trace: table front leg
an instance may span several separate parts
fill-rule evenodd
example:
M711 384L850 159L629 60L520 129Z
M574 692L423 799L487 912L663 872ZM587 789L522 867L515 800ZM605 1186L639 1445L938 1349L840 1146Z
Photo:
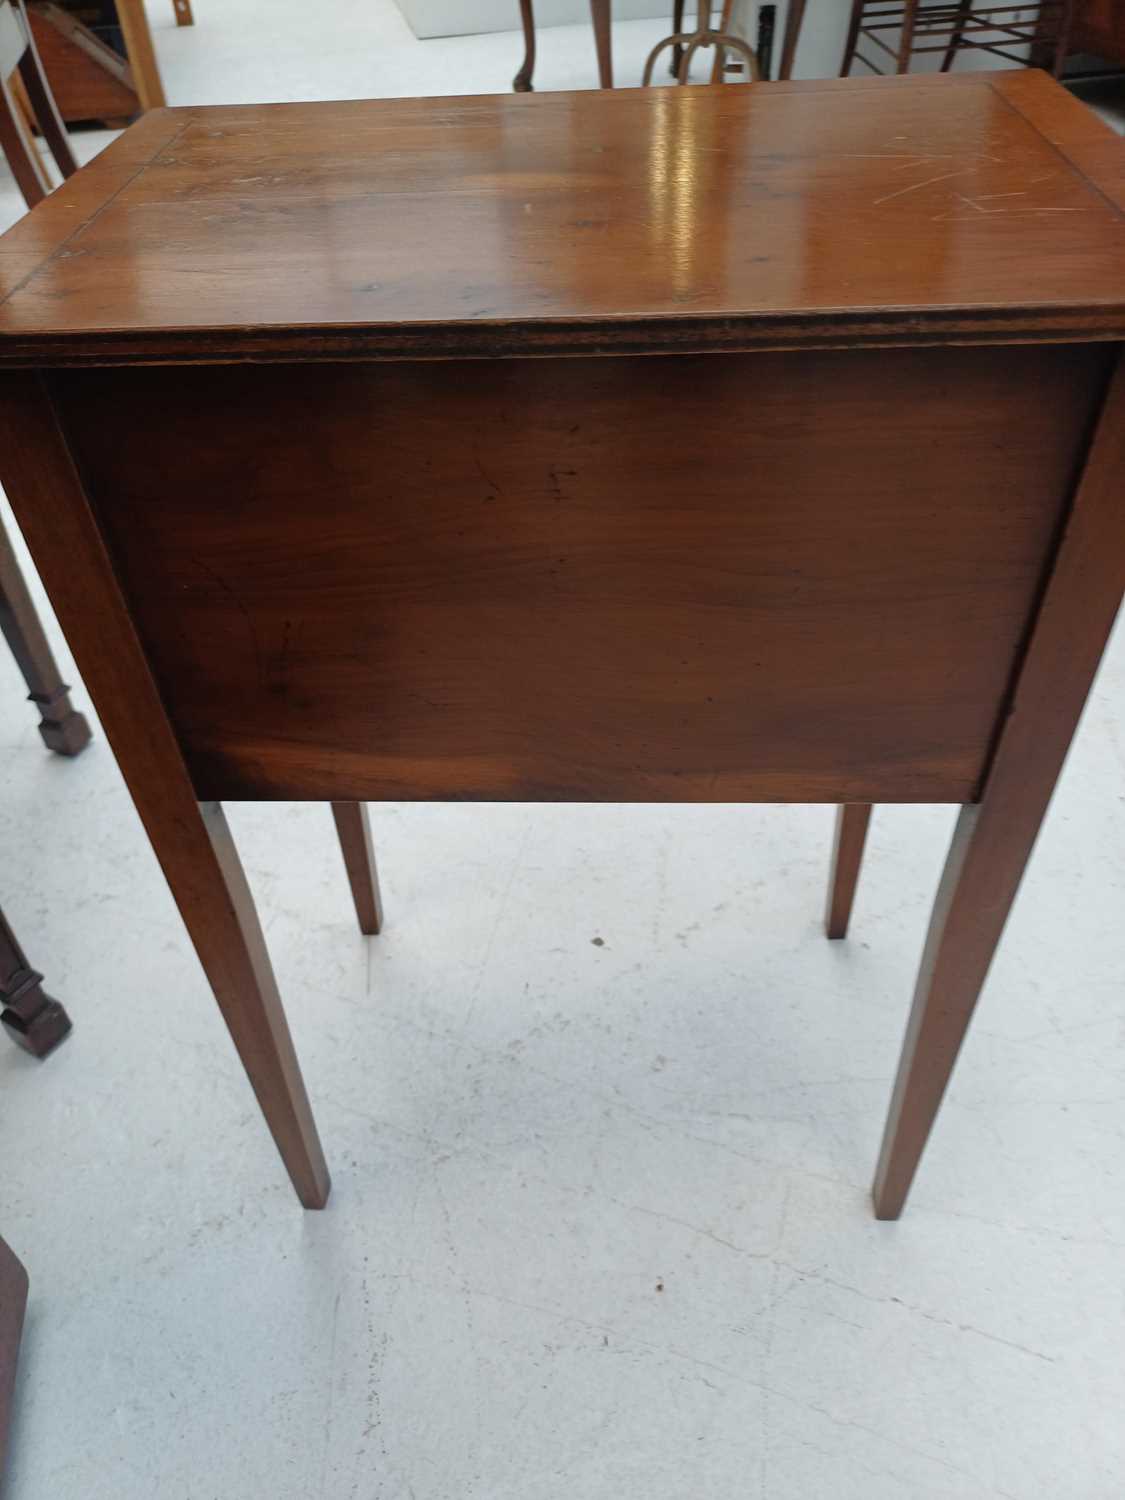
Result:
M897 1219L903 1207L1099 663L1125 587L1125 507L1121 503L1121 474L1125 472L1125 364L1119 362L1012 696L1012 700L979 803L965 807L960 814L930 924L875 1179L874 1202L878 1218Z
M132 796L300 1201L308 1208L322 1208L329 1194L329 1176L253 902L220 805L198 802L188 773L43 376L23 371L0 375L0 477L57 611Z

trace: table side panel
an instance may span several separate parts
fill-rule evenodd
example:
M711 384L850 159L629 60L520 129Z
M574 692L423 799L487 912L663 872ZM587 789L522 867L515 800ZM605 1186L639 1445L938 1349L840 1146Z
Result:
M200 798L816 801L968 801L976 794L1105 381L1112 350L1096 345L994 349L55 372L51 385Z

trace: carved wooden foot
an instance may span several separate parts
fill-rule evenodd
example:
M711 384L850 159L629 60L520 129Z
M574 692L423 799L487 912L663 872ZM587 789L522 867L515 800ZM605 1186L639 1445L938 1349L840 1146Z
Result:
M16 1044L34 1056L41 1058L49 1054L71 1031L71 1023L63 1007L42 990L43 976L30 967L11 929L0 911L0 1024Z
M80 753L90 741L91 731L84 716L72 708L69 698L69 689L63 684L51 697L33 693L28 697L39 709L41 717L39 732L46 746L55 753L65 756L72 757Z

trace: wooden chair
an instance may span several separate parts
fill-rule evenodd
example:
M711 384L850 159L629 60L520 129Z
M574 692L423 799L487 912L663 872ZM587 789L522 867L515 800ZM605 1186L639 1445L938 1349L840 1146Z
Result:
M840 76L847 76L857 59L874 73L907 73L913 56L942 52L941 72L949 71L960 50L978 50L1015 63L1026 63L1028 59L1011 48L1032 46L1036 63L1058 74L1066 55L1074 0L1039 0L1035 3L988 0L978 7L973 0L854 0ZM859 50L861 43L871 44L890 60L883 68ZM786 77L792 61L788 27L783 51L781 77Z
M41 64L28 21L24 0L0 0L0 144L28 207L33 207L51 191L51 183L27 127L22 110L11 89L10 79L18 71L36 126L46 142L63 177L69 177L78 169L67 135Z
M761 77L757 56L744 39L731 33L729 29L734 0L722 0L717 27L712 26L712 0L699 0L696 30L688 33L684 28L685 0L675 0L673 15L673 34L659 42L649 54L643 72L642 87L650 84L657 60L666 49L671 51L670 72L680 85L688 83L692 60L700 49L715 48L710 83L723 82L727 51L735 52L745 62L747 81L756 81Z

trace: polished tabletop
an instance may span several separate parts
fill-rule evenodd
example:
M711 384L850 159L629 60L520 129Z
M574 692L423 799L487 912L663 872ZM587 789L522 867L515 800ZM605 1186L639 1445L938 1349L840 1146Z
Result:
M1125 336L1124 144L1044 74L1021 72L874 80L164 110L152 112L0 241L0 364L625 350L926 342L960 331L975 341Z

